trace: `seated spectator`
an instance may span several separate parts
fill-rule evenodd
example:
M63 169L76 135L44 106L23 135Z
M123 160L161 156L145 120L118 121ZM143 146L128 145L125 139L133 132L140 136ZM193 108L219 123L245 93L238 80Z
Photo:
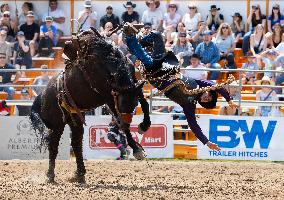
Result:
M36 77L32 85L45 86L47 85L50 79L48 75L48 71L41 71L41 76ZM38 96L42 91L43 93L44 87L35 87L34 86L33 91L34 96ZM47 65L43 65L42 64L41 69L45 70L49 68L48 67Z
M3 100L0 104L0 116L9 116L10 114L10 110L8 106L7 105L5 100Z
M220 25L220 24L224 22L224 18L222 14L221 14L217 12L221 9L216 7L218 6L214 5L211 5L211 10L210 8L209 13L206 19L206 22L209 29L210 30L214 33L216 32Z
M266 50L267 46L267 38L265 37L264 28L262 24L258 24L253 34L251 35L250 40L250 50L253 54L255 56Z
M106 7L106 14L100 18L100 30L103 31L106 25L106 23L111 22L113 27L114 28L115 28L120 24L119 17L118 17L114 14L113 13L113 7L110 5Z
M272 33L268 32L266 35L267 37L267 41L268 45L267 43L268 48L275 48L282 42L284 42L284 33L282 29L280 24L279 23L275 23L277 24L274 24L272 31Z
M170 3L168 6L168 12L164 14L163 26L164 32L166 39L165 47L169 47L171 46L170 41L171 43L171 35L176 29L178 24L181 20L181 15L177 13L177 11L178 7L176 3Z
M239 36L243 37L245 33L245 25L242 19L243 19L240 13L236 13L231 17L233 17L233 21L230 26L231 26L232 32L233 32L235 37Z
M197 45L201 43L203 40L203 31L204 33L207 29L208 31L208 27L207 27L205 22L203 21L199 21L198 24L198 31L196 31L192 32L191 37L193 48L196 49Z
M259 101L278 101L278 98L276 92L271 88L265 87L261 87L261 90L257 91L256 94L256 100ZM274 106L259 106L258 111L258 115L263 116L273 116L275 112L275 110L278 110L278 108ZM264 85L272 85L274 84L269 77L265 76L264 76L261 81L257 81L257 84Z
M118 43L118 35L115 33L114 33L110 36L107 35L111 32L111 31L113 28L113 26L111 22L107 22L105 25L105 26L102 32L101 31L101 35L105 37L108 42L114 44L112 45L117 45Z
M266 16L262 14L261 10L260 5L256 4L254 5L252 5L251 11L248 17L246 22L248 27L250 27L251 24L251 29L245 34L243 38L243 42L242 47L244 55L245 54L249 51L250 47L250 38L251 34L255 31L255 29L258 24L262 24L263 27L266 27Z
M200 80L206 80L207 78L208 73L207 71L197 70L191 70L189 69L198 68L202 68L206 69L206 67L200 62L200 58L197 54L193 54L190 59L190 65L186 67L186 71L185 69L182 73L184 77L189 77L193 79Z
M11 43L15 42L15 37L11 36L12 35L7 35L9 29L8 26L4 25L3 25L1 26L0 27L0 31L4 30L5 32L5 41Z
M26 40L24 34L24 32L20 31L17 34L17 41L14 45L14 64L16 69L28 69L32 68L32 59L29 46L29 41ZM25 76L24 73L22 73L22 76Z
M134 11L134 9L136 6L137 5L131 2L132 1L127 1L125 5L124 3L123 5L126 9L125 13L124 11L121 17L122 21L122 22L126 23L126 22L130 23L135 24L139 23L140 20L139 19L140 17L138 12Z
M85 9L79 12L78 17L78 21L80 24L79 30L87 30L91 27L96 27L97 16L97 12L93 11L92 10L92 5L91 0L85 0L85 4L84 5Z
M179 32L179 37L175 44L173 45L172 50L174 54L175 54L177 58L183 65L185 67L189 65L189 59L192 54L193 54L193 50L192 45L188 42L186 38L187 34L185 32L181 32L180 34Z
M284 24L284 17L281 13L280 11L280 7L279 4L274 4L272 7L271 15L269 16L267 21L268 27L268 31L272 33L273 31L273 26L276 24L280 24L280 26Z
M0 72L0 84L15 84L19 79L21 75L20 72ZM6 56L6 54L4 53L0 53L0 69L15 69L13 66L13 65L7 63ZM8 100L12 100L14 95L14 88L12 87L0 87L0 91L3 91L8 93ZM15 76L14 80L12 80L12 77L14 74Z
M212 34L214 34L210 31L205 31L203 34L203 42L200 43L196 48L195 53L201 58L201 62L205 64L206 68L219 69L220 67L221 66L217 63L220 59L220 53L218 48L215 43L212 42ZM219 72L217 71L211 71L211 75L209 79L210 80L217 80L219 75Z
M56 30L55 40L58 41L63 34L64 36L64 31L63 31L65 27L65 15L64 11L58 8L58 1L56 0L49 0L49 7L48 12L43 15L42 20L44 23L47 16L51 16L53 20L52 23L52 25L56 28L57 32Z
M255 56L254 57L252 53L246 55L247 61L247 62L242 65L242 69L251 70L259 70L258 64L257 64ZM247 84L254 85L255 83L256 77L256 73L254 72L245 72L243 73L242 74L242 84Z
M278 53L274 50L270 49L266 51L265 51L260 54L260 57L265 64L264 70L275 70L276 63L276 59L278 55ZM272 72L264 72L264 76L266 76L270 78L274 78L275 76L276 75ZM260 67L260 64L259 65Z
M239 88L239 81L234 81L230 84L229 84L227 89L229 93L231 98L234 100L241 100L241 90Z
M52 48L54 46L56 46L57 42L57 37L56 39L57 31L56 27L52 25L53 19L51 16L47 16L45 19L45 24L41 25L40 30L40 39L39 43L38 54L37 56L43 56L54 57L54 52ZM48 52L46 55L43 51L44 46L48 48Z
M276 59L275 66L276 70L281 71L283 71L284 69L284 54L280 54ZM276 73L276 75L275 82L277 86L281 85L284 81L284 73ZM280 94L282 93L282 89L277 89L276 92Z
M188 7L189 11L183 16L182 21L185 25L186 29L190 34L195 31L198 31L198 22L202 20L201 14L198 12L197 7L196 5L192 4L191 3Z
M4 29L0 29L0 53L4 53L6 56L6 62L9 63L10 63L10 59L12 55L12 44L6 41L7 35L7 31Z
M15 33L17 32L17 25L15 21L11 19L10 12L11 11L5 11L3 14L3 15L0 20L0 26L4 26L3 25L8 27L7 35L13 37L15 37Z
M33 6L34 5L30 2L24 2L22 6L22 13L19 15L18 20L19 27L24 24L26 23L26 18L28 14L29 11L32 11L33 13L34 21L37 25L38 24L40 23L39 18L34 11Z
M180 22L179 22L176 28L176 31L171 33L171 37L169 43L176 42L178 38L179 33L184 32L186 32L186 29L184 23Z
M26 16L26 22L20 26L20 31L24 32L25 38L29 41L30 53L32 57L33 55L34 57L36 48L37 44L37 41L39 37L40 28L38 24L36 23L35 22L34 14L33 11L28 11L27 15Z
M31 106L23 105L16 105L14 111L14 115L19 116L26 116L30 115L31 110ZM31 97L27 89L22 89L21 91L21 95L20 99L23 100L28 101L26 100L31 100Z
M142 17L142 21L144 24L147 23L151 23L152 25L152 29L155 30L162 32L163 24L163 14L161 10L159 9L158 9L160 5L160 0L146 0L146 4L148 7L148 9L144 11Z
M230 26L226 23L222 23L219 28L215 39L214 41L220 52L220 60L225 59L229 62L228 63L227 67L231 69L235 69L236 68L234 60L234 50L236 47L236 41L238 38L235 40Z

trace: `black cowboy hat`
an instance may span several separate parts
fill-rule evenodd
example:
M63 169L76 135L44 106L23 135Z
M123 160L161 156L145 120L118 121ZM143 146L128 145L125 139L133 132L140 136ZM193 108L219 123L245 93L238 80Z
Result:
M220 10L220 8L216 8L218 7L216 5L211 5L210 10L210 11L215 10Z
M127 1L125 5L124 3L123 5L125 8L130 7L135 8L136 6L137 5L131 2L132 1Z
M146 0L146 4L149 8L150 1L154 1L155 4L156 6L157 9L160 5L160 0Z
M242 17L240 13L236 12L236 14L235 12L233 16L232 14L232 17L239 17L242 21Z
M216 106L218 95L216 91L211 90L211 91L208 92L211 94L212 98L212 100L208 102L201 102L199 98L198 103L204 108L208 109L212 109L216 107Z

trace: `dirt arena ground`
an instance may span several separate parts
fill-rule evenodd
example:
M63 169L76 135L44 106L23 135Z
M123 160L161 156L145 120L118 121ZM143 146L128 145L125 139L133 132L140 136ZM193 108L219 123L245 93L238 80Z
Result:
M284 163L249 162L186 161L108 161L86 161L87 173L87 185L81 185L69 182L75 170L75 162L71 161L58 161L56 169L56 178L57 184L46 184L45 173L47 169L48 161L0 161L0 199L27 199L31 200L52 199L52 200L59 199L67 200L72 199L90 199L94 200L101 199L161 199L204 199L208 200L219 199L279 199L284 200Z

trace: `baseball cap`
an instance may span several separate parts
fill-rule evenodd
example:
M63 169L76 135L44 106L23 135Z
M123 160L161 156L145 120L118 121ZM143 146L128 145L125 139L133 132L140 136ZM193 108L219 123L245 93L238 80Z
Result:
M29 95L29 93L27 89L22 89L21 92L22 95Z
M144 26L144 28L151 28L152 26L152 24L150 23L145 23Z
M46 16L45 19L45 21L53 21L53 17L51 16Z
M28 11L27 15L26 16L30 17L34 17L34 12L32 11Z
M202 34L203 36L208 35L212 35L212 31L208 30L204 31Z

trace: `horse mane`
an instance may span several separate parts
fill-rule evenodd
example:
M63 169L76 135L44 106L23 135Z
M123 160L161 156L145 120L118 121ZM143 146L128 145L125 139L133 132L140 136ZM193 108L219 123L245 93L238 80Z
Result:
M130 64L128 60L119 49L106 41L104 37L100 37L94 34L90 33L89 34L81 35L83 36L79 37L79 41L82 51L83 55L90 55L90 63L94 63L91 59L92 55L95 55L96 58L98 58L106 65L111 69L111 75L114 77L117 89L121 90L125 90L130 89L134 87L134 82L132 78L131 72L129 70L128 65Z

